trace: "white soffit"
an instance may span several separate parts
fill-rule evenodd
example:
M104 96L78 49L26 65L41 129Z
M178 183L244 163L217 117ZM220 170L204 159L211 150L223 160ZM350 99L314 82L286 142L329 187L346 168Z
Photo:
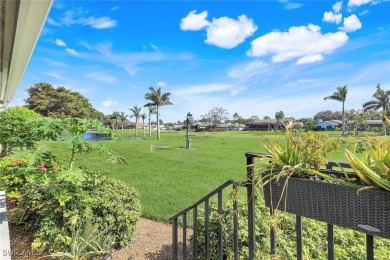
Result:
M27 66L52 5L53 0L0 0L0 59L1 65L0 69L1 74L0 83L0 106L7 105L12 99Z

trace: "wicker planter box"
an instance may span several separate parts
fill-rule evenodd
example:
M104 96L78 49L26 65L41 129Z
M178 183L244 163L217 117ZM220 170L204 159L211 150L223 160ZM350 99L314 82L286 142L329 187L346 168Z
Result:
M357 193L357 189L343 185L338 184L321 182L305 179L293 178L289 178L288 185L280 203L278 209L283 211L335 225L355 230L372 235L386 238L390 238L390 192L379 190L364 190ZM278 182L274 181L264 186L264 191L265 203L267 207L271 207L271 198L273 207L275 209L282 195L282 191L286 178L280 178Z

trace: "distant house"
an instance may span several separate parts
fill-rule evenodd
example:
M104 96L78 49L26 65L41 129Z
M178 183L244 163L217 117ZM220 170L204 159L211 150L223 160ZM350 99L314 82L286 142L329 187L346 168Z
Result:
M180 124L175 124L171 126L170 129L171 130L178 130L183 129L184 125Z
M342 121L340 120L330 120L328 121L318 122L315 126L316 129L319 130L323 130L327 131L329 130L333 130L337 128L342 128ZM382 128L382 120L366 120L367 126L369 128ZM355 121L352 120L347 122L348 125L354 125ZM364 131L368 129L359 129L360 131Z
M272 129L277 128L277 122L279 122L275 119L270 119L266 120L256 120L245 124L245 129L248 130L260 130L267 131Z
M382 128L382 124L383 124L382 120L366 120L366 122L368 126L368 127L375 128Z
M267 131L280 128L280 129L284 129L284 127L283 123L286 123L292 120L293 124L295 125L299 125L303 126L304 125L300 122L287 118L285 118L278 123L278 120L276 119L254 120L256 121L249 122L245 124L245 129L248 130L254 130Z
M315 125L315 129L320 130L327 130L325 131L333 130L337 128L341 128L342 126L342 121L340 120L330 120L326 121L319 122Z

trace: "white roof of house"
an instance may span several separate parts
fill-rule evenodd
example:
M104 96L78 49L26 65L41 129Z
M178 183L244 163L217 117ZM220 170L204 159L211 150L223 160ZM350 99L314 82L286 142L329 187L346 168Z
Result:
M21 1L11 0L0 0L1 7L0 10L0 24L5 25L0 30L0 56L0 71L1 75L0 79L0 107L5 106L12 100L16 90L27 66L51 7L54 0L25 0Z

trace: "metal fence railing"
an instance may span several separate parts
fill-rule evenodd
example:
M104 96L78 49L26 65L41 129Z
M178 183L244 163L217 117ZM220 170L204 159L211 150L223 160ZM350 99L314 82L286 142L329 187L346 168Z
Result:
M255 159L268 155L257 153L245 153L247 166L247 181L243 182L237 182L233 179L226 182L205 196L197 202L173 216L169 219L172 224L172 259L199 259L199 251L198 242L200 235L198 232L198 220L200 217L204 218L204 231L202 243L204 243L202 259L225 259L223 247L225 242L221 220L218 222L217 235L218 247L217 256L210 256L210 239L211 235L209 230L210 226L210 200L215 198L217 203L217 212L221 217L224 213L223 204L223 192L231 191L239 186L246 189L246 196L245 200L247 215L246 223L248 232L248 258L252 260L256 258L256 242L255 203L254 188L255 182L254 178L255 170ZM299 260L303 259L302 248L302 217L295 214L296 240L296 258ZM238 226L238 214L233 214L232 231L233 242L232 245L234 259L239 259ZM335 259L334 240L334 225L327 223L327 241L328 259ZM370 260L374 258L374 236L366 233L366 259ZM329 161L326 167L327 170L346 168L350 168L349 164L345 162L339 162ZM276 253L276 234L274 230L270 228L270 251L271 255ZM178 227L181 223L183 232L182 239L183 244L181 252L179 252ZM192 228L191 250L187 245L188 233L187 228ZM233 211L237 212L237 200L233 199ZM353 172L344 172L343 174L353 175ZM191 225L188 224L188 218L191 218ZM202 210L198 209L202 206Z

